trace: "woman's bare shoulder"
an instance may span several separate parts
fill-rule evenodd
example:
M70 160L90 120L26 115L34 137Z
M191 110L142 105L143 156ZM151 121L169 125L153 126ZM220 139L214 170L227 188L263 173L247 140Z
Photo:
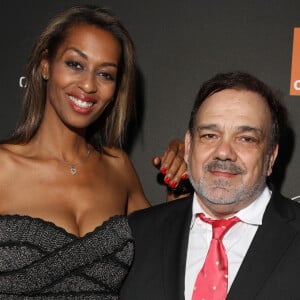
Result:
M120 180L126 184L127 188L128 200L127 209L127 213L130 213L136 210L148 207L151 205L147 200L143 191L142 187L135 169L128 156L123 150L115 148L105 148L107 155L111 157L111 163L113 164L114 168L118 174Z
M133 165L130 160L127 154L123 150L116 148L105 148L103 149L105 154L103 156L108 166L113 172L119 176L120 176L120 179L124 181L128 187L130 187L132 182L135 182L137 179L137 175Z
M32 152L27 145L7 144L0 144L0 160L12 160L20 158L30 157L32 156Z
M127 164L131 165L130 161L127 154L122 149L110 147L104 147L103 150L103 157L111 163L114 164L118 164L120 167L120 163L122 165L127 165Z
M17 150L18 146L17 145L5 144L0 144L0 159L1 161L6 160L10 158L13 158L16 154L17 156L18 151Z
M22 152L20 148L20 146L16 145L4 144L0 144L0 157L1 173L0 175L2 179L4 177L2 176L7 176L12 173L13 173L15 169L19 167L20 162L21 162L23 157Z

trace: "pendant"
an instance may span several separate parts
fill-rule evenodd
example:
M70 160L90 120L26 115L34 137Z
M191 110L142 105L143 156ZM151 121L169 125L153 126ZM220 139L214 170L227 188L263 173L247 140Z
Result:
M77 170L75 166L71 166L70 168L70 172L73 176L74 175L77 173Z

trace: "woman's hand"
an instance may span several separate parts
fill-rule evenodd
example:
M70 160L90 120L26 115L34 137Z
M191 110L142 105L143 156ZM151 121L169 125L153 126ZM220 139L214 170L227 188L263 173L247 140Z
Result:
M153 164L156 168L160 170L159 177L163 179L162 182L168 186L168 194L167 201L184 196L187 196L191 191L191 187L188 179L187 166L184 160L184 156L185 148L184 142L178 139L174 139L169 143L168 147L164 153L161 157L157 156L153 158ZM186 184L188 188L185 187Z

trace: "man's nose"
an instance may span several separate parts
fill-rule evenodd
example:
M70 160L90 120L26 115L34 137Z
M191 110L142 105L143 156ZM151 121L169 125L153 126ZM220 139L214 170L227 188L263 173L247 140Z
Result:
M224 140L220 140L220 141L216 147L215 151L214 152L214 159L236 161L237 157L237 155L233 145L232 142Z

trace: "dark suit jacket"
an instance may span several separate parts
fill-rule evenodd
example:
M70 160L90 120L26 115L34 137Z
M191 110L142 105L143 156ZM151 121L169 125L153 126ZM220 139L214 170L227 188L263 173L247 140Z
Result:
M192 209L192 198L189 197L166 204L159 205L145 210L139 211L131 215L129 219L135 241L135 257L132 267L121 291L121 300L184 300L185 267L188 238ZM246 300L250 299L269 300L300 300L300 204L285 198L275 191L263 217L263 223L257 231L228 295L226 300Z

